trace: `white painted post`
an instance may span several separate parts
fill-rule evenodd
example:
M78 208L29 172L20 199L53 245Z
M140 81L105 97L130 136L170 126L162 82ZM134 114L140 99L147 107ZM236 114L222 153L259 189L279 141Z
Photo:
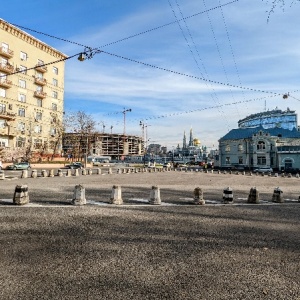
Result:
M122 194L121 187L121 186L114 185L112 188L112 191L110 199L110 203L113 204L119 205L123 204Z
M160 192L160 188L157 186L152 186L152 188L150 192L150 198L149 203L155 205L160 205L161 203Z
M85 188L81 185L76 185L74 191L74 193L73 198L71 203L74 205L85 205L86 203L85 192Z

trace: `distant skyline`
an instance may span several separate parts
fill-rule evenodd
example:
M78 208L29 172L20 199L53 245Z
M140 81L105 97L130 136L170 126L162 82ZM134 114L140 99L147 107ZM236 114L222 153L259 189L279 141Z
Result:
M300 111L300 103L299 72L300 68L299 35L300 22L299 18L300 4L286 5L284 10L277 8L268 21L268 12L270 8L268 1L224 0L151 0L123 2L115 0L63 1L10 0L2 7L0 17L6 21L73 42L67 42L21 28L23 30L67 55L71 56L84 51L83 45L104 50L89 60L81 62L74 58L66 61L65 88L65 112L85 111L97 120L99 131L103 130L104 123L106 132L123 133L123 109L132 109L126 115L126 133L134 135L142 135L141 121L147 125L148 143L156 143L169 148L182 144L183 134L193 128L194 137L200 139L203 145L216 148L220 138L233 128L237 128L237 122L248 115L277 107L284 110L288 107L293 110ZM291 96L284 100L282 95L287 93Z

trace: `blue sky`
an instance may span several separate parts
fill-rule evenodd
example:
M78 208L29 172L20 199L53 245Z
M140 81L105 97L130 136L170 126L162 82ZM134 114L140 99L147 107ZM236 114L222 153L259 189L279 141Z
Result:
M80 62L75 58L66 61L65 88L65 112L82 110L93 116L98 123L99 129L109 132L112 125L114 133L123 133L123 109L133 109L126 116L126 134L142 135L140 121L148 125L147 132L149 143L157 143L170 148L182 143L183 132L193 128L194 136L200 139L203 145L216 148L218 139L237 126L237 121L252 113L275 108L300 110L300 99L299 72L300 68L299 35L300 21L299 16L300 4L288 5L293 1L287 2L284 11L278 7L267 22L270 5L267 1L255 0L159 0L133 0L129 1L105 0L23 1L11 0L2 5L0 17L9 22L105 51L94 55L93 59ZM51 38L31 31L24 30L66 54L71 56L84 50L82 46ZM290 97L286 100L282 99L282 94L290 92ZM137 35L119 42L118 40Z

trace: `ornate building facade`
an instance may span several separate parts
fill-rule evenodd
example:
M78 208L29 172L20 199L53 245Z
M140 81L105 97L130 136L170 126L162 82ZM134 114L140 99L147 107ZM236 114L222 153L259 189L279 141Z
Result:
M219 166L225 168L232 168L236 167L240 168L253 169L261 167L271 167L276 170L300 169L300 134L297 123L297 114L293 111L289 110L283 111L276 109L275 110L256 114L247 117L239 122L239 128L230 131L219 140Z
M16 27L0 19L0 147L12 156L24 156L26 152L52 152L56 149L61 148L61 138L58 133L61 123L63 115L64 97L64 71L66 55L53 48Z

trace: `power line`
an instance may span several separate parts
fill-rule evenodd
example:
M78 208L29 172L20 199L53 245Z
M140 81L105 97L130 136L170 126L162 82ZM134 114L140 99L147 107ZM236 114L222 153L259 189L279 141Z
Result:
M154 31L177 23L177 21L173 21L147 30L137 33L121 39L115 41L101 46L98 48L102 48L125 41L138 36ZM84 47L89 47L87 46L77 42L71 41L67 39L58 37L45 33L20 25L14 23L10 23L11 25L27 30L43 35L59 40L66 42ZM240 1L241 0L234 0L218 6L208 9L208 11L211 11L219 9L219 8L227 6ZM206 13L206 11L202 11L181 19L178 20L181 21L195 17L202 14Z
M151 64L139 61L129 58L116 54L111 53L103 50L101 50L101 53L104 53L109 55L115 57L132 62L139 64L156 69L164 71L178 75L203 81L206 82L212 83L225 86L227 87L231 87L239 89L244 90L255 92L270 93L268 94L278 95L282 95L280 94L275 92L258 89L247 87L240 86L227 83L225 83L204 78L188 74L161 67L156 66Z
M186 36L174 10L170 1L171 0L168 0L170 6L177 21L178 25L187 44L190 51L199 71L200 71L201 76L204 77L204 75L203 75L197 59L189 42ZM201 63L202 67L205 72L206 78L210 79L209 78L209 76L205 66L201 58L197 47L195 43L188 25L185 19L184 22L187 31L195 49L199 60ZM213 91L213 95L212 93L211 96L214 102L220 104L220 102L214 88L212 84L209 84ZM227 117L222 109L218 108L218 111L224 118L226 121L228 129L229 127L229 123ZM183 18L183 14L181 9L177 0L176 1L177 7L182 18ZM206 86L209 87L209 85L206 81Z

